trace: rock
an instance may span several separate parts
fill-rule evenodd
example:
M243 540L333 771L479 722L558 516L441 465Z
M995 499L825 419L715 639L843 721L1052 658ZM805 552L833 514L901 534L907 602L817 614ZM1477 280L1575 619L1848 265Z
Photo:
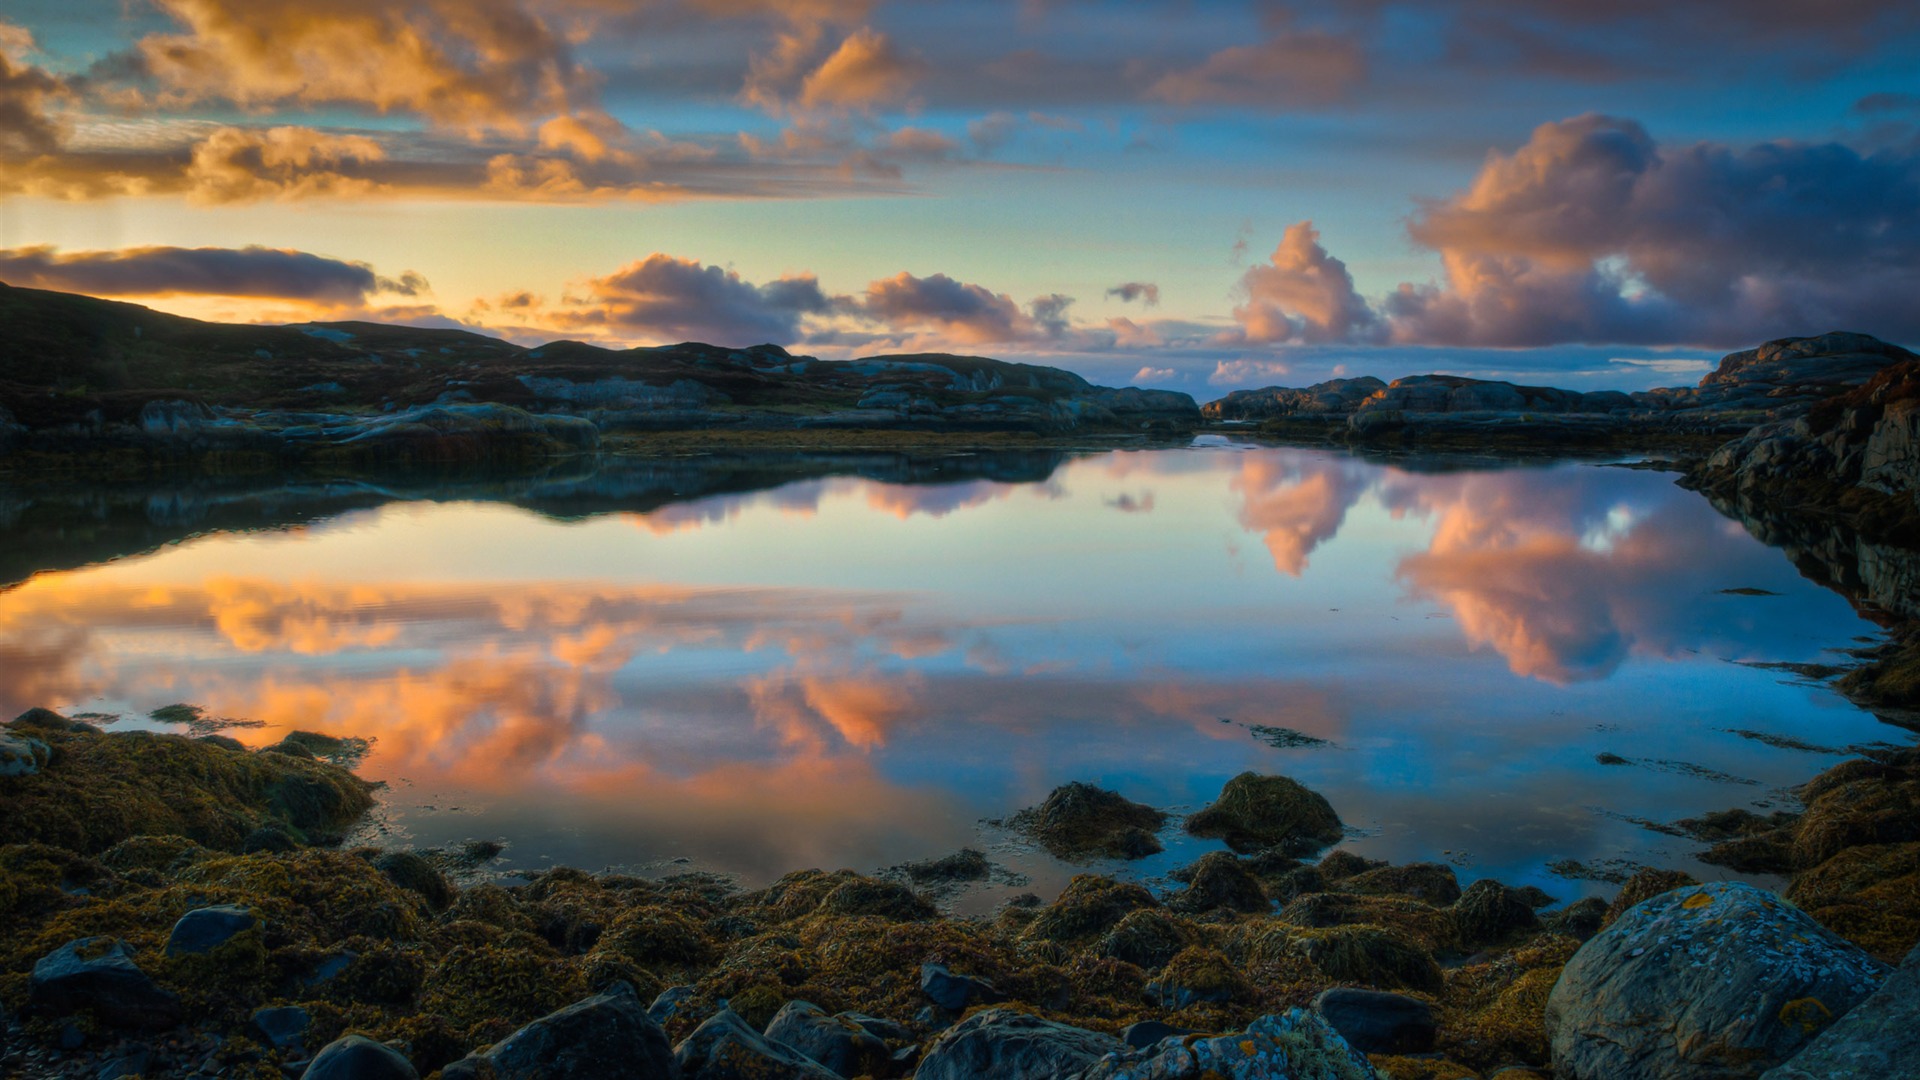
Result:
M1363 377L1331 380L1303 388L1268 387L1252 390L1232 391L1225 396L1202 407L1202 415L1209 420L1259 420L1275 418L1344 416L1373 394L1386 388L1386 383L1376 377Z
M1554 933L1571 937L1583 942L1590 938L1604 926L1609 903L1596 897L1588 897L1575 902L1558 912L1551 913L1545 920L1546 928Z
M1178 1027L1154 1020L1146 1020L1129 1025L1121 1031L1120 1037L1127 1046L1136 1050L1148 1048L1166 1038L1181 1036L1195 1033L1188 1029Z
M377 856L372 863L389 881L422 897L433 912L441 912L450 906L455 896L455 890L443 872L425 857L413 851L388 851Z
M788 1002L777 1012L763 1032L768 1039L787 1045L842 1076L883 1075L890 1067L892 1053L885 1042L856 1021L844 1016L833 1016L811 1003L796 1000Z
M816 910L821 914L848 916L872 915L896 921L915 921L933 918L938 914L937 908L910 888L900 883L865 877L856 877L833 888L821 900Z
M1185 829L1197 837L1224 839L1228 846L1243 853L1278 847L1286 854L1310 854L1340 840L1343 825L1325 798L1289 778L1245 772L1228 781L1219 799L1186 820Z
M1331 979L1343 982L1438 993L1444 985L1444 977L1431 953L1401 933L1386 928L1361 924L1337 926L1303 931L1287 940L1286 951L1305 958Z
M990 982L953 973L942 964L926 963L921 966L921 993L939 1007L956 1013L974 1004L992 1004L1008 1000Z
M442 1080L592 1080L613 1075L637 1080L671 1080L675 1076L674 1057L663 1029L648 1014L631 985L620 980L603 992L533 1021L486 1050L445 1067Z
M1132 964L1149 971L1158 970L1194 941L1193 934L1179 923L1158 911L1143 909L1131 912L1101 938L1094 949L1096 955Z
M1464 942L1470 946L1482 946L1500 941L1517 932L1538 928L1538 919L1527 899L1514 890L1493 879L1481 879L1471 884L1452 905L1452 915Z
M1168 906L1175 911L1197 914L1221 908L1242 912L1268 912L1272 906L1257 878L1242 865L1239 859L1227 852L1211 852L1177 874L1187 880L1187 888L1168 899Z
M313 1059L302 1076L302 1080L418 1080L418 1073L407 1058L388 1046L359 1035L347 1035L326 1045Z
M1871 996L1848 1011L1785 1064L1763 1074L1761 1080L1910 1080L1920 1076L1920 946L1916 946L1905 962Z
M36 729L61 733L73 733L97 731L93 726L81 721L69 719L49 709L37 707L26 710L7 724L15 734Z
M673 1058L682 1080L840 1080L839 1075L791 1048L766 1038L730 1009L723 1009L704 1022L674 1049Z
M1023 810L1009 819L1007 825L1030 836L1058 858L1081 860L1095 858L1139 859L1163 850L1154 832L1165 824L1166 814L1152 807L1131 801L1116 793L1080 781L1056 787L1040 805Z
M1317 1014L1296 1008L1283 1015L1266 1015L1251 1023L1243 1033L1156 1043L1145 1049L1109 1055L1079 1074L1078 1080L1320 1080L1380 1080L1371 1063Z
M901 1023L856 1012L843 1012L835 1015L859 1025L870 1034L885 1041L894 1042L911 1042L915 1037L913 1030Z
M254 1012L250 1020L250 1026L263 1043L279 1051L297 1049L302 1045L312 1022L312 1017L308 1010L299 1006L261 1008Z
M1428 862L1419 862L1395 866L1382 867L1355 874L1341 883L1341 890L1368 895L1395 895L1411 897L1436 906L1449 906L1462 896L1455 872L1446 865Z
M62 1015L84 1008L111 1025L133 1028L158 1029L174 1026L184 1015L179 998L159 987L135 964L126 946L118 940L92 936L67 943L35 963L29 981L29 1000L35 1008Z
M1167 963L1158 979L1145 985L1147 999L1170 1011L1177 1011L1199 1003L1224 1004L1252 996L1252 988L1236 966L1219 951L1194 945L1184 950Z
M1557 1074L1563 1080L1700 1080L1755 1076L1792 1056L1837 1018L1868 996L1885 979L1886 967L1770 893L1742 883L1714 883L1676 889L1637 904L1578 950L1549 994L1545 1022Z
M1313 1002L1313 1007L1354 1049L1367 1054L1412 1054L1432 1051L1437 1031L1433 1010L1426 1002L1403 995L1353 988L1334 988L1322 992Z
M125 1078L142 1076L147 1072L152 1055L146 1047L138 1047L127 1053L116 1056L104 1062L95 1072L95 1080L121 1080Z
M1082 874L1074 877L1056 900L1038 913L1021 934L1026 939L1052 941L1063 944L1078 944L1100 936L1116 926L1129 913L1136 910L1159 908L1159 904L1145 888L1133 883L1123 883L1104 876Z
M1033 1015L1002 1008L979 1011L946 1031L927 1049L914 1075L915 1080L971 1080L990 1076L996 1080L1052 1080L1075 1075L1107 1054L1125 1051L1125 1044L1112 1036L1049 1021Z
M696 988L690 985L671 986L659 993L648 1007L648 1015L657 1023L663 1025L678 1013L685 1002L694 996Z
M47 744L39 739L9 731L0 731L0 777L17 777L34 775L49 762L52 754Z
M165 955L172 958L210 953L259 926L260 920L247 908L230 905L217 905L189 911L176 922L165 945Z
M1602 926L1609 925L1629 909L1649 898L1683 887L1698 884L1696 879L1682 871L1652 868L1645 868L1635 872L1623 885L1608 907Z

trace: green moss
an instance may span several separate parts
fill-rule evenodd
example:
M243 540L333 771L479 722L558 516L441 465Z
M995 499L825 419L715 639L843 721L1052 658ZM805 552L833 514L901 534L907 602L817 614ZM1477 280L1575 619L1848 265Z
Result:
M42 731L56 755L39 773L0 786L0 843L48 843L90 855L138 835L174 834L213 848L238 851L248 834L267 821L281 824L304 838L343 830L373 805L367 786L347 771L321 763L238 751L186 737L145 732Z
M1324 797L1289 778L1245 772L1228 781L1218 800L1187 819L1185 829L1197 837L1222 839L1236 851L1253 852L1276 848L1289 855L1311 854L1341 839L1342 822Z

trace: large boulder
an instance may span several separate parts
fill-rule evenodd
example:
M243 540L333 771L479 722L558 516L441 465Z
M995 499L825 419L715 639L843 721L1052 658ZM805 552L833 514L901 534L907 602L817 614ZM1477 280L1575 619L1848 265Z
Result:
M419 1080L418 1073L406 1057L386 1045L358 1035L348 1035L328 1044L315 1056L302 1076L302 1080Z
M136 965L125 943L101 936L73 940L36 962L29 977L29 1001L35 1008L60 1015L84 1009L111 1025L130 1028L163 1029L178 1023L184 1014L178 997L159 987Z
M1876 992L1852 1009L1816 1037L1813 1042L1785 1064L1765 1073L1761 1080L1909 1080L1920 1077L1920 946L1916 946L1898 971L1891 975Z
M261 922L248 908L231 905L215 905L189 911L176 922L164 947L165 955L171 958L209 954L220 949L241 936L255 930Z
M1243 1033L1162 1041L1139 1051L1113 1053L1081 1072L1077 1080L1377 1080L1379 1075L1368 1061L1318 1014L1295 1008L1282 1015L1268 1015L1255 1020Z
M1001 1080L1048 1080L1073 1076L1106 1055L1125 1052L1126 1044L1111 1036L1050 1021L1003 1007L979 1011L943 1033L927 1051L914 1075L915 1080L970 1080L986 1076Z
M605 991L528 1024L485 1051L448 1065L442 1073L443 1080L593 1080L610 1075L636 1080L671 1080L675 1075L673 1054L663 1029L650 1017L631 984L618 980Z
M0 777L32 776L50 760L50 750L45 742L27 735L0 730Z
M1732 1080L1756 1077L1795 1054L1831 1023L1872 993L1885 978L1885 966L1767 891L1742 883L1721 882L1674 889L1633 906L1575 953L1548 997L1545 1021L1556 1073L1563 1080Z
M1312 854L1340 840L1343 825L1326 798L1285 776L1263 776L1250 771L1229 779L1217 801L1186 819L1185 829L1195 837L1223 839L1234 850L1246 853L1275 849L1294 855Z
M790 1047L843 1076L884 1075L890 1067L892 1053L885 1041L871 1033L862 1023L850 1016L829 1014L811 1003L797 1000L788 1002L773 1017L764 1031L766 1038Z
M723 1009L704 1022L674 1049L673 1059L682 1080L842 1080L838 1074L792 1048L766 1038L731 1009Z
M1432 1007L1425 1002L1405 995L1347 987L1325 990L1313 1001L1313 1008L1354 1048L1364 1053L1393 1054L1423 1053L1432 1050L1437 1034L1437 1027Z
M1006 1000L1005 995L1001 993L988 981L954 973L943 965L929 962L921 966L921 992L930 1001L942 1009L958 1012L974 1004L992 1004Z

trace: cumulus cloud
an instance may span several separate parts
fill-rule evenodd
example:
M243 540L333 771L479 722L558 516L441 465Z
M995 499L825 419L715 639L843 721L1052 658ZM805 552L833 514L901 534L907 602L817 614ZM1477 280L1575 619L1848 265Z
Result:
M1327 104L1342 99L1367 76L1367 57L1362 47L1352 39L1318 31L1284 31L1257 45L1228 47L1212 54L1199 65L1165 74L1148 89L1149 97L1179 105L1222 104L1276 109Z
M869 318L900 330L935 330L967 345L1020 340L1035 333L1033 321L1009 295L993 293L982 286L961 282L938 272L922 279L904 271L893 277L870 282L863 299L862 310Z
M365 136L328 134L311 128L286 126L264 129L222 128L195 145L184 177L190 199L205 203L232 203L268 198L308 198L321 195L345 197L370 194L378 188L376 181L346 171L352 167L381 160L385 156L380 144Z
M903 100L924 68L924 63L903 53L889 36L862 27L846 38L818 68L806 76L801 86L799 100L803 107L864 109L896 104Z
M396 280L380 277L368 264L343 261L299 251L254 246L238 249L149 246L116 250L61 253L51 245L0 250L0 279L13 285L107 296L167 296L196 295L285 299L334 304L360 303L376 292L415 296L427 290L425 279L409 271Z
M562 326L597 327L623 332L637 332L660 341L695 341L740 346L769 342L784 343L798 339L801 316L829 312L836 303L823 293L816 278L810 274L782 278L757 286L733 271L656 252L609 275L589 281L587 295L559 317Z
M1321 342L1363 339L1376 334L1378 319L1357 291L1345 263L1329 254L1319 241L1320 237L1310 221L1289 226L1267 263L1250 268L1240 281L1248 301L1233 312L1249 342Z
M1325 251L1308 222L1292 226L1269 265L1253 267L1242 281L1250 302L1235 312L1247 340L1376 341L1384 337L1403 344L1519 347L1582 343L1730 345L1789 334L1848 327L1895 339L1920 337L1920 310L1910 300L1920 289L1920 147L1864 153L1843 145L1776 142L1741 148L1715 143L1661 146L1635 121L1591 114L1540 126L1516 152L1491 155L1471 185L1454 197L1424 202L1408 227L1414 241L1439 253L1445 278L1439 283L1403 284L1375 307L1357 295L1344 265Z
M1208 379L1209 384L1217 386L1242 386L1263 381L1268 382L1289 375L1292 370L1290 365L1282 361L1252 358L1216 361L1215 369Z
M34 48L33 36L23 28L0 21L0 155L44 153L56 147L60 132L49 112L49 106L66 92L65 84L45 70L28 64L22 58Z
M1160 290L1157 284L1130 281L1106 290L1106 296L1115 297L1126 303L1141 301L1148 307L1158 306L1160 299Z

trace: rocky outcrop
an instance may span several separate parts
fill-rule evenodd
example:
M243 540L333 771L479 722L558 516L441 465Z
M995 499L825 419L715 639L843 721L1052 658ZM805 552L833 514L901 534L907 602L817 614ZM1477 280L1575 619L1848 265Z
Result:
M1112 1054L1078 1074L1078 1080L1318 1080L1375 1080L1379 1075L1365 1058L1319 1015L1297 1008L1281 1015L1268 1015L1255 1020L1244 1032L1210 1037L1165 1040L1140 1051Z
M1371 395L1387 388L1386 382L1371 376L1330 380L1304 388L1268 387L1252 390L1232 391L1222 398L1202 406L1202 416L1208 421L1258 421L1272 418L1311 419L1343 418Z
M1769 892L1741 883L1713 883L1672 890L1636 905L1576 952L1547 998L1546 1023L1556 1075L1566 1080L1729 1080L1754 1077L1793 1056L1833 1022L1871 994L1886 977L1886 967Z
M1075 1075L1107 1054L1125 1051L1125 1044L1112 1036L1049 1021L1027 1013L1001 1007L979 1011L943 1033L927 1051L914 1074L916 1080L968 1080L989 1076L1000 1080L1048 1080Z
M674 1049L673 1061L682 1080L840 1080L839 1075L796 1050L765 1037L731 1009L723 1009L703 1023Z
M630 983L619 981L606 991L528 1024L483 1052L446 1066L441 1080L586 1080L615 1075L640 1080L674 1080L674 1058L663 1029L649 1015Z
M157 986L137 965L125 944L113 939L94 937L74 940L35 962L28 982L29 1000L35 1009L59 1015L85 1010L110 1025L140 1029L163 1029L178 1023L185 1013L177 996Z
M891 1051L885 1042L852 1017L830 1014L806 1001L790 1001L776 1013L764 1031L765 1038L791 1047L841 1076L849 1077L886 1075L891 1066Z
M1272 849L1288 855L1309 855L1341 840L1342 822L1324 797L1289 778L1245 772L1228 781L1218 800L1186 819L1185 829L1195 837L1223 839L1235 851L1250 853Z
M1008 826L1030 836L1058 858L1073 860L1101 858L1138 859L1163 850L1154 832L1164 824L1168 815L1152 807L1131 801L1115 792L1081 782L1074 782L1055 788L1040 805L1022 810L1007 821Z

